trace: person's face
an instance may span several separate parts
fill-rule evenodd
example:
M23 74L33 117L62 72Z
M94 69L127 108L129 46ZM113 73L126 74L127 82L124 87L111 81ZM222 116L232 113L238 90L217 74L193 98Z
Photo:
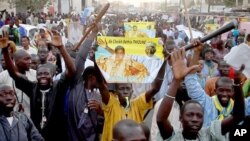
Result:
M133 28L133 31L137 31L137 27L135 25Z
M88 85L90 89L92 89L96 88L97 82L97 80L95 76L93 75L89 75L88 78Z
M26 38L22 38L21 40L23 48L24 47L28 47L29 45L29 40Z
M150 46L147 46L145 51L148 57L149 56L153 56L155 52L154 47Z
M0 62L1 60L1 65L4 70L6 69L6 66L4 58L1 58Z
M164 47L164 52L166 55L167 56L171 54L174 50L175 49L175 45L167 45L167 47Z
M177 32L174 33L175 38L177 38L179 35L179 33Z
M39 60L38 56L36 57L32 57L31 59L31 63L30 68L32 69L37 70L37 68L39 64Z
M127 96L129 99L130 99L133 92L132 85L133 84L125 83L118 83L120 84L115 84L117 85L116 88L117 86L116 91L117 92L120 102L122 102L122 104Z
M198 64L199 66L199 67L197 72L200 73L204 66L204 61L203 60L199 60Z
M217 84L219 85L218 86L215 91L216 91L217 97L218 95L218 100L219 100L222 106L227 106L230 99L231 98L233 97L233 85L229 83L225 83L221 82Z
M40 61L44 61L47 60L48 54L49 52L47 48L43 47L44 48L39 48L38 53L38 54Z
M181 119L180 119L182 123L183 129L184 131L189 133L193 135L198 134L199 130L202 128L203 120L203 112L202 108L199 104L193 103L191 103L187 105L186 106L181 116Z
M42 41L39 41L37 44L37 46L38 48L47 47L46 42Z
M222 77L223 76L228 76L229 75L229 71L230 67L227 63L223 61L224 62L220 62L218 69Z
M2 86L0 89L0 110L5 111L9 111L10 113L13 109L15 105L16 99L14 91L12 88L13 87L6 86Z
M122 60L123 59L125 54L123 50L119 49L121 50L117 50L115 54L116 61L117 60Z
M214 55L211 51L209 51L205 53L205 60L209 61L213 59Z
M43 30L40 31L40 36L44 38L45 36L45 31Z
M18 26L19 26L19 20L17 20L19 19L15 20L15 25Z
M50 87L52 81L52 77L50 69L51 68L41 67L39 69L38 67L37 73L37 77L38 85L42 88L46 88Z
M15 64L16 62L17 67L27 71L30 69L31 61L31 56L28 54L24 54L22 58L21 56L18 60L16 60Z
M14 24L14 21L11 20L9 23L9 27L12 28L13 28Z

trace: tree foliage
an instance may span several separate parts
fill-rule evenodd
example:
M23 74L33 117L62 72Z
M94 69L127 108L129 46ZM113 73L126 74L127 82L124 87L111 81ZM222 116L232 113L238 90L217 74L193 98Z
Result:
M34 12L38 12L43 10L44 6L46 6L46 3L47 5L49 0L11 0L15 2L15 5L17 9L25 10L29 9Z
M229 7L231 7L236 6L236 0L224 0L224 4ZM241 5L242 5L243 1L244 0L238 0L238 4Z

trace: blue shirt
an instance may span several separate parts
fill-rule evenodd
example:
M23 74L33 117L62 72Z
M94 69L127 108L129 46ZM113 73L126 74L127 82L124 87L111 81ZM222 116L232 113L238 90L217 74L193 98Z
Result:
M24 28L20 26L18 29L19 29L19 31L20 37L27 36L27 34Z
M204 90L201 86L198 81L198 76L195 74L191 74L185 77L186 90L187 88L188 96L192 99L198 101L202 106L204 110L204 118L203 127L207 127L210 126L211 122L215 120L216 120L217 116L218 116L218 112L215 106L211 97L206 94ZM245 100L246 106L246 115L250 115L250 97L249 97Z
M0 29L3 25L4 27L4 22L0 20Z

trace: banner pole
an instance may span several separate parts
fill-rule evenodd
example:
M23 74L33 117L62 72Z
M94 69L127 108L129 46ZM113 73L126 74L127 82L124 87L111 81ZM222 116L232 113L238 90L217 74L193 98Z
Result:
M187 19L188 23L188 26L190 34L191 39L193 39L192 31L191 24L190 20L189 13L187 10L187 8L186 1L184 0L183 1L185 11L185 15Z

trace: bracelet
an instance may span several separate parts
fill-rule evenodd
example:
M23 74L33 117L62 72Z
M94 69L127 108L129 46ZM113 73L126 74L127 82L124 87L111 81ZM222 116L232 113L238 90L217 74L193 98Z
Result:
M155 78L162 81L163 81L163 79L158 77Z
M243 83L235 84L235 83L232 85L238 87L243 85Z
M175 99L175 97L171 96L166 93L165 96L172 99Z

